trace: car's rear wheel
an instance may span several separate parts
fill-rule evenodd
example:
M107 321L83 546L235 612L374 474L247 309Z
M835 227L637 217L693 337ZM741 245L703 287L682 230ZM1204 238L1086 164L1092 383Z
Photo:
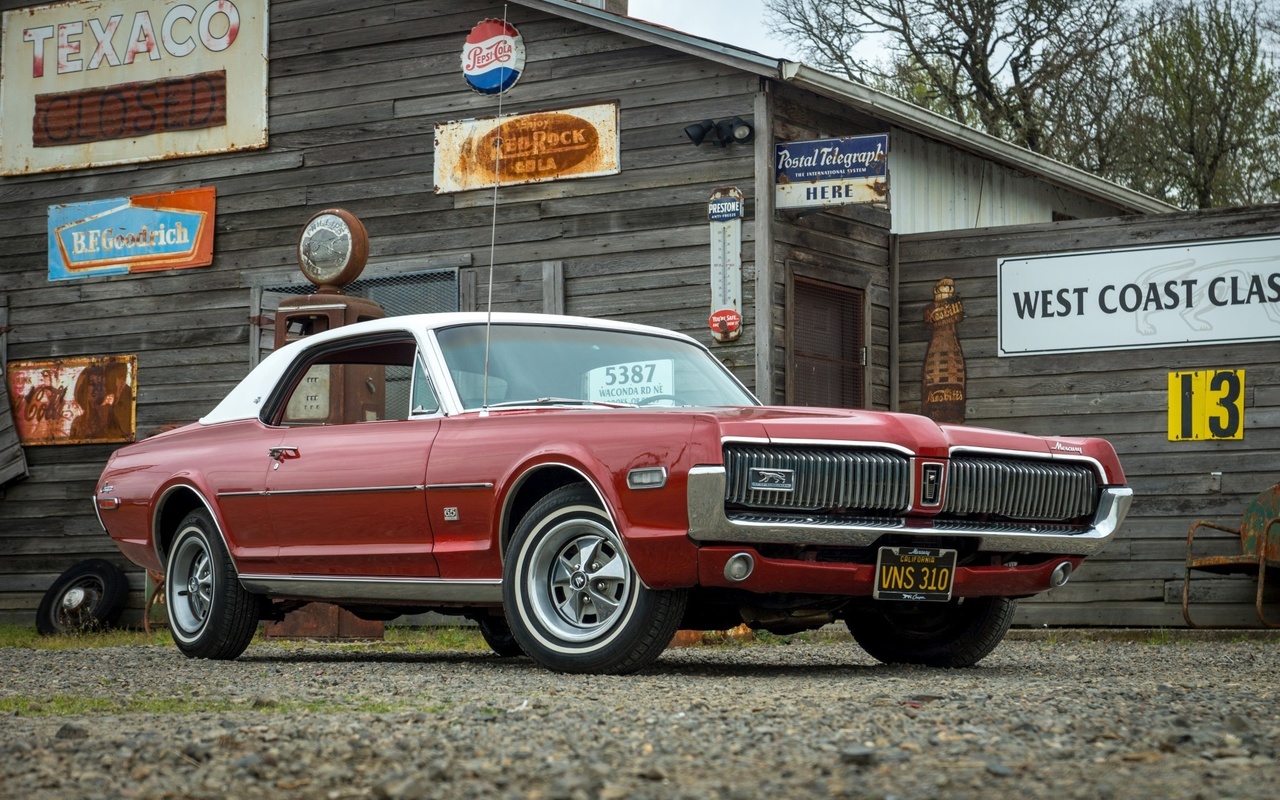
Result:
M955 668L972 666L995 649L1011 625L1017 600L997 597L957 599L947 603L903 603L868 601L850 607L846 614L846 624L857 643L871 656L884 663L918 664L936 667Z
M508 549L504 572L503 598L514 637L525 653L547 668L563 672L621 674L637 671L655 660L670 641L682 617L688 597L687 589L658 591L642 585L608 516L600 507L594 493L585 485L577 484L559 488L535 504L521 522Z
M189 657L227 660L236 658L246 649L256 630L259 618L259 598L245 590L239 583L233 564L209 514L202 509L191 513L181 523L170 550L165 577L165 589L172 637L180 650Z

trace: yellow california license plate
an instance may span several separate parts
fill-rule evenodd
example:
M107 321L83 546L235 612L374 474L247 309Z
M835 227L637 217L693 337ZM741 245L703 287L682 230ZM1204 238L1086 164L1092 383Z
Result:
M918 601L948 602L951 597L957 554L957 550L910 547L881 547L878 552L874 592L874 598L882 600Z

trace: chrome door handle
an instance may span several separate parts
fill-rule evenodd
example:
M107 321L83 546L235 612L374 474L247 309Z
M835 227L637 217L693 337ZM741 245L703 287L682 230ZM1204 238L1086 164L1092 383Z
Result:
M296 458L300 455L298 448L293 446L277 446L269 449L269 457L276 461L280 461L286 458Z

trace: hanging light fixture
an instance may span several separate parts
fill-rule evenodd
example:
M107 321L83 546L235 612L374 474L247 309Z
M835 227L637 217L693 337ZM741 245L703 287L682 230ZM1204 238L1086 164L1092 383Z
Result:
M752 124L740 117L735 117L729 120L716 121L709 119L686 126L684 130L686 135L695 146L699 146L705 141L709 141L719 147L724 147L730 144L745 144L754 141L754 128Z

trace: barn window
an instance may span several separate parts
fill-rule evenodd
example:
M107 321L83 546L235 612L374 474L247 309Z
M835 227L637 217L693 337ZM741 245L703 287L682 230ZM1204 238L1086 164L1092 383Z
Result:
M787 402L792 405L855 408L865 408L866 367L865 362L866 327L865 290L793 274L789 285L787 347Z

